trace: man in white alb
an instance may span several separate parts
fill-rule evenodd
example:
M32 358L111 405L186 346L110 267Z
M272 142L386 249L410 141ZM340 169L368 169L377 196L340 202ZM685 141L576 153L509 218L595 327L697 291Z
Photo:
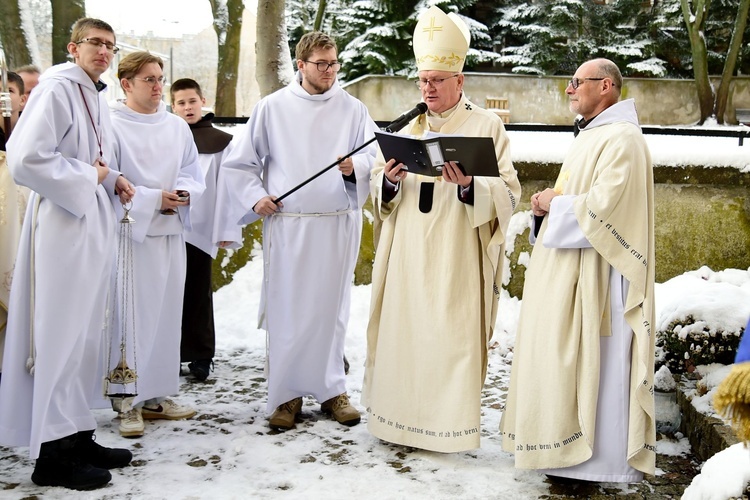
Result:
M84 490L102 487L112 479L108 469L127 465L133 457L129 450L104 448L94 441L95 420L89 408L101 393L101 379L97 376L103 327L115 247L115 216L111 199L129 200L135 194L128 181L113 168L113 134L104 92L107 86L100 80L118 49L113 28L99 19L84 18L75 22L67 48L74 61L49 68L42 76L7 145L7 163L16 183L32 190L22 229L11 293L0 399L0 442L13 446L29 446L30 458L37 459L32 478L34 484Z
M191 417L196 413L194 409L178 404L167 397L178 393L182 307L186 264L186 254L183 231L190 226L190 203L199 198L205 189L204 178L191 132L186 122L167 111L162 96L165 81L162 58L140 50L127 55L118 64L118 77L126 96L126 103L116 103L112 110L112 121L116 137L115 154L120 169L135 186L136 193L130 213L135 220L132 233L134 304L126 304L134 310L133 338L127 338L127 329L119 328L120 315L116 316L114 332L126 334L126 345L135 346L135 358L128 358L128 365L137 370L137 395L121 409L120 434L127 437L141 436L144 432L144 420L159 419L177 420ZM116 366L120 356L118 348L112 348L111 367ZM123 304L122 291L118 288L118 304ZM119 346L119 337L113 334L112 343Z
M360 242L362 207L367 198L369 175L375 154L374 143L276 204L276 198L372 138L377 129L364 105L340 88L335 74L340 68L334 39L322 33L314 32L303 36L296 48L298 73L292 83L260 101L256 106L245 130L223 165L224 182L220 188L229 190L228 195L219 197L228 200L226 230L218 235L218 241L241 241L240 225L263 218L263 241L264 277L259 318L260 327L268 332L268 406L271 428L291 429L302 406L302 397L310 395L320 402L322 410L344 425L354 425L360 421L360 413L350 404L346 391L343 355L350 303L350 290Z

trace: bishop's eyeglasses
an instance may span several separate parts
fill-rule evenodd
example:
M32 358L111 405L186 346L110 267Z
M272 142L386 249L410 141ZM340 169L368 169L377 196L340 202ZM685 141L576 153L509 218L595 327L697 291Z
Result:
M568 85L572 87L575 91L578 87L586 81L600 81L605 79L604 77L598 78L591 77L581 78L575 78L575 77L570 80L569 79Z
M416 79L415 83L419 89L423 89L429 85L436 89L440 87L445 81L459 76L459 74L454 74L454 75L444 78L420 79Z
M317 70L322 73L326 72L330 68L335 72L339 71L341 67L341 63L336 61L331 63L322 61L309 61L305 60L304 62L316 65Z
M117 46L110 42L102 40L98 38L84 38L77 42L74 43L78 44L85 43L95 46L97 48L104 46L109 53L113 54L117 54L121 50Z

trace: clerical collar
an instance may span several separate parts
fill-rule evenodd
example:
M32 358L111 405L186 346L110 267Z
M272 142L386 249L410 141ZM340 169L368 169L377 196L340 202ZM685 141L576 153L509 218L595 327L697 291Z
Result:
M587 120L583 117L577 118L574 122L574 136L577 136L579 132L587 126L599 115L594 115L591 119Z
M439 131L445 123L447 123L458 108L458 107L462 99L459 99L455 106L441 113L434 113L429 110L426 116L428 124L430 129L434 131Z
M582 118L578 121L578 125L580 129L582 129L589 125L598 115L594 115L591 119L587 120L585 118L581 117Z

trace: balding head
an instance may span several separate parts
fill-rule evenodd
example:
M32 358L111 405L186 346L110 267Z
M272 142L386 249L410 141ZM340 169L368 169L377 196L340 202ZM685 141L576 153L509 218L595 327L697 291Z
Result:
M622 76L620 71L616 64L610 60L602 58L596 59L590 61L597 69L597 73L598 77L611 78L613 86L613 91L616 97L615 102L620 97L622 86Z
M566 93L570 99L570 108L573 113L582 115L585 119L589 120L617 102L621 94L622 82L622 77L618 68L611 60L601 58L588 61L582 64L577 70L573 78L566 89Z

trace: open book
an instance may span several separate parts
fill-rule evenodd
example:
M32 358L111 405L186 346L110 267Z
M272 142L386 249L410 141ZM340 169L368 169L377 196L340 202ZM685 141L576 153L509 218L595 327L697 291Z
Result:
M499 173L493 139L489 137L468 137L452 135L439 135L433 134L421 139L381 131L375 132L375 136L386 161L393 159L406 166L408 172L433 177L441 176L443 165L449 161L456 161L465 175L478 176L499 177Z

